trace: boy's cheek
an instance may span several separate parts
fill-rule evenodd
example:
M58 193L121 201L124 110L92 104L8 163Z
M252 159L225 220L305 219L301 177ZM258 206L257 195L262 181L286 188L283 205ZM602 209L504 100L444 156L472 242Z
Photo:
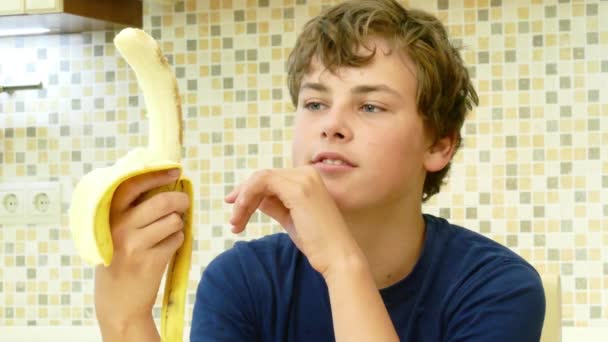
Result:
M294 135L292 146L292 166L295 167L306 165L306 161L305 154L306 148L305 139L301 139L296 135Z
M293 125L292 146L293 152L300 151L304 151L316 142L317 135L315 133L316 129L314 121L303 118L304 119L296 119Z

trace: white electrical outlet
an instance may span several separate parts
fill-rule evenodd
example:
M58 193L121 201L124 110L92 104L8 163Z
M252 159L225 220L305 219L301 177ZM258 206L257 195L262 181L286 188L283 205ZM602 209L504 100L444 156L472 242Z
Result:
M0 224L20 224L24 222L25 216L25 193L22 184L0 184Z
M60 183L56 182L34 182L32 183L10 183L0 184L0 224L25 224L48 223L60 223L61 215L61 202Z
M57 182L38 182L36 183L28 183L25 192L25 211L28 223L60 223L61 207L61 203L60 184Z

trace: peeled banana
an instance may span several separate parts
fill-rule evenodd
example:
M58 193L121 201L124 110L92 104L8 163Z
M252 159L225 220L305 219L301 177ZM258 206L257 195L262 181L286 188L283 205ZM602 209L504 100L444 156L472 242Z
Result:
M173 72L156 41L141 29L127 28L119 32L113 40L117 49L135 73L139 85L143 92L148 115L149 125L148 146L133 149L111 166L94 170L84 176L75 187L69 211L70 228L75 245L81 257L92 265L102 264L110 266L113 255L111 228L109 223L110 205L115 191L124 181L139 175L152 172L177 168L181 170L182 141L181 106L177 83ZM165 280L165 288L161 316L161 340L167 342L175 342L182 341L186 290L188 285L192 246L192 212L191 207L184 215L184 242L170 261ZM162 191L182 191L188 194L192 203L193 195L192 182L183 176L173 184L150 191L146 197Z

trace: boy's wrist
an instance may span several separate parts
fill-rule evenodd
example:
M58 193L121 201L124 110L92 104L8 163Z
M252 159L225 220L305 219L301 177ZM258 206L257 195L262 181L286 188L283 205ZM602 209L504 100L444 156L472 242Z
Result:
M153 318L151 314L146 316L127 319L118 319L114 318L98 320L101 333L104 342L118 342L127 341L131 342L144 341L160 341L160 337Z
M363 275L371 275L368 262L364 254L359 250L354 248L351 250L343 251L336 257L332 261L328 266L327 270L322 274L328 286L339 283L347 278L352 277L358 278Z

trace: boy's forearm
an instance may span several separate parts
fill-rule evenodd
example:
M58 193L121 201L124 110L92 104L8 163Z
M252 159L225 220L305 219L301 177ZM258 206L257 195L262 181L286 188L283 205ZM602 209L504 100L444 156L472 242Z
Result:
M354 256L344 261L330 274L325 276L329 292L335 336L337 341L400 341L375 283L366 260L362 257Z
M112 324L108 322L104 322L100 321L99 324L102 336L103 342L121 342L125 341L134 342L160 342L160 336L158 332L152 316L148 318L121 324Z

